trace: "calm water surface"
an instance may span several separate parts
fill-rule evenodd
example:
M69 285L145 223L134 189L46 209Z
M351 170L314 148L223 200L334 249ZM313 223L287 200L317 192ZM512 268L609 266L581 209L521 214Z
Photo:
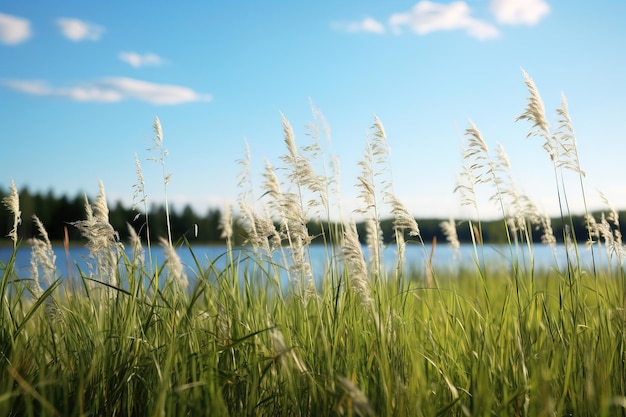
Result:
M473 245L462 245L459 251L455 251L446 245L438 245L433 253L432 260L434 268L441 272L454 272L466 268L476 268L477 260L481 265L484 256L484 265L492 269L509 268L512 256L510 246L504 245L486 245L481 254L480 247L477 258ZM192 279L197 273L196 260L203 270L213 264L219 272L228 262L227 250L225 246L198 246L178 248L178 252L187 274ZM89 256L89 251L83 247L71 247L68 257L62 247L55 247L57 275L63 277L78 277L78 267L85 273L89 270L94 261ZM562 269L568 262L564 245L557 245L555 249L541 244L537 244L533 246L535 269L557 268ZM317 280L322 276L329 261L341 262L340 251L336 250L334 254L321 245L311 245L310 256L313 272ZM405 254L406 270L424 271L425 261L430 257L431 248L417 245L408 245ZM20 278L30 277L31 250L26 244L19 249L16 257L15 270ZM396 267L397 259L397 248L392 245L385 249L383 256L384 265L390 270ZM591 250L579 244L578 251L583 267L591 269L592 261ZM531 264L528 250L519 250L512 255L528 268ZM607 252L602 248L594 249L596 264L606 265L608 261ZM155 245L152 249L152 263L163 264L163 249ZM11 247L1 247L0 252L0 261L3 265L8 261L13 251ZM250 250L245 248L234 249L234 255L245 263ZM274 257L278 264L285 265L282 254L276 253ZM367 248L363 246L363 252L367 258ZM614 256L613 265L619 265ZM144 262L149 263L147 253ZM132 257L132 252L127 252L128 257ZM284 254L289 260L289 253Z

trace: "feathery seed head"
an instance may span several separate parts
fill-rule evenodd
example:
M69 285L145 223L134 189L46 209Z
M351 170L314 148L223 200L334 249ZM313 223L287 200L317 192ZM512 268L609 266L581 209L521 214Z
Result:
M153 125L153 129L154 129L156 135L155 139L155 143L159 146L161 145L163 138L162 129L160 121L158 117L155 117Z
M247 140L244 139L244 159L238 159L237 162L241 167L241 170L238 175L238 182L237 186L242 189L245 185L250 183L249 173L249 169L251 160L250 148ZM250 191L245 191L244 194L250 193Z
M497 149L497 158L499 161L501 166L502 166L508 170L510 170L511 166L509 158L505 151L504 147L500 144L498 144Z
M554 139L550 133L549 124L546 118L544 103L534 82L526 72L522 70L525 82L530 94L527 105L523 114L518 117L515 121L526 120L533 123L531 132L528 133L527 137L536 136L543 137L545 141L544 148L548 153L553 161L557 160L558 150L554 143Z
M611 227L614 237L614 241L616 242L616 246L622 246L622 235L620 226L619 215L618 213L609 201L605 194L600 191L598 191L603 202L609 210L607 217L607 221L614 225Z
M562 95L561 102L561 107L556 110L558 116L559 116L557 132L554 135L553 142L558 145L560 151L558 155L557 166L562 167L576 173L584 177L585 173L581 169L577 149L576 141L571 120L569 113L567 101L564 95Z
M222 231L220 237L220 238L225 239L228 241L232 239L233 232L232 221L233 221L232 216L232 205L227 205L226 209L223 216L221 217L219 227Z
M129 234L129 238L131 246L133 249L133 262L137 267L141 267L144 265L145 251L142 245L141 240L136 231L134 227L129 223L127 223L127 227Z
M297 147L295 141L293 130L289 122L281 112L284 135L284 139L287 149L287 154L280 157L290 168L289 180L296 184L299 189L303 187L317 194L318 194L322 206L326 207L328 199L327 186L326 180L321 176L317 175L309 159L300 155ZM312 200L312 206L319 204L317 200ZM313 148L309 147L308 149L317 148L314 146Z
M349 275L351 284L356 292L361 295L363 304L370 305L372 301L369 288L367 268L361 248L355 223L353 219L344 229L344 243L342 249L343 255L348 267L350 273Z
M281 194L280 182L276 174L274 169L268 160L265 160L265 172L262 174L265 179L263 185L263 189L265 193L272 197L274 200L278 200Z
M607 197L602 191L598 190L598 192L603 203L609 210L608 220L614 223L616 225L615 226L619 227L619 217L617 212L610 202L609 201Z
M373 123L372 128L374 131L374 136L383 139L386 141L386 133L383 125L378 116L374 115L374 125Z
M256 227L255 214L252 207L243 199L238 199L240 210L242 215L241 219L242 219L243 226L246 232L247 236L248 243L251 244L254 249L260 249L263 245L259 243L262 242L257 231Z
M296 144L292 126L291 125L285 116L281 112L282 126L283 124L284 139L288 152L288 158L291 158L292 162L291 164L295 165L299 156Z
M11 184L9 188L10 192L8 196L4 197L2 201L5 206L13 215L13 226L11 230L7 235L13 242L15 247L17 243L18 237L17 230L18 226L21 222L21 212L19 206L19 195L16 187L13 180L11 180Z
M460 248L460 243L458 239L456 224L452 216L449 220L441 222L440 226L449 244L454 250L458 252Z
M541 238L542 243L553 247L556 245L557 241L554 235L553 230L551 226L551 220L549 216L544 214L545 215L540 216L540 221L543 231Z
M586 248L591 246L600 238L599 234L597 224L595 219L593 215L589 213L585 213L585 218L586 226L588 234L588 239L586 243Z
M100 219L108 222L109 211L106 199L106 195L104 185L102 181L99 181L99 192L94 202L93 209L93 214Z
M394 217L394 229L401 231L408 230L410 236L420 236L420 233L418 225L414 217L410 213L408 209L395 195L391 195L391 204L392 208L391 212Z
M374 217L369 217L365 220L366 244L368 249L371 271L379 272L382 261L383 243L383 233L379 223Z
M33 214L33 220L41 238L36 238L30 239L32 247L31 257L32 289L33 295L38 298L42 296L44 292L39 281L39 267L43 272L43 281L49 285L53 283L56 278L56 256L54 252L46 230L39 218ZM63 320L63 313L50 293L43 301L46 313L49 318L53 320Z
M364 207L357 210L362 213L367 213L372 208L376 207L376 197L374 181L374 174L372 169L371 160L366 155L365 159L357 163L362 169L362 174L357 178L358 182L356 186L360 189L358 196L364 202Z
M481 133L472 120L469 120L470 127L466 129L466 133L465 134L468 139L467 155L466 160L469 157L476 155L476 159L487 159L488 153L488 148L486 143L483 138Z
M142 168L140 161L137 154L135 152L135 159L137 178L137 183L132 186L134 190L132 200L133 198L133 203L132 210L135 210L138 203L145 204L147 196L145 194L145 185ZM140 195L141 197L138 202L137 199Z
M468 167L473 178L473 183L484 183L493 182L497 189L498 179L495 174L495 169L490 157L487 145L481 133L473 122L469 120L470 127L466 131L465 136L468 142L466 147L463 150L463 158Z
M101 279L107 280L114 285L117 285L117 277L116 273L117 269L119 251L123 250L123 245L119 242L118 235L109 222L107 205L103 187L102 186L96 202L92 208L86 195L85 196L85 205L86 219L70 223L78 229L83 237L87 239L86 245L90 252L91 257L96 258L98 265L98 272Z
M189 283L187 276L183 269L183 265L180 258L172 244L166 239L160 236L159 240L164 249L164 256L166 261L169 274L168 275L174 282L178 289L185 293Z
M476 182L472 169L469 165L465 164L464 163L463 170L457 177L457 182L454 191L455 193L459 193L461 200L461 205L473 206L476 209L478 209L475 186Z
M34 238L30 240L32 248L31 259L31 270L35 284L35 288L41 289L37 280L39 267L42 267L44 282L50 284L56 279L56 256L54 252L46 230L39 218L35 215L33 215L33 220L35 225L39 232L40 238Z

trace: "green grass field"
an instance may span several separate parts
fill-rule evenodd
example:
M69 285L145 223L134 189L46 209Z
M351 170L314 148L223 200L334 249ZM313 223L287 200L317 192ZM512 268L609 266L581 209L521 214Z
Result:
M589 239L598 257L597 266L583 270L578 254L582 249L571 236L553 236L547 219L530 210L530 200L516 191L503 150L493 159L477 128L471 123L458 190L462 203L476 207L476 217L469 225L474 241L476 267L452 272L428 267L430 246L421 241L419 227L386 179L390 165L383 124L376 118L361 166L358 187L368 225L364 255L352 220L324 232L328 261L324 271L312 271L308 256L309 235L304 221L314 212L329 218L334 209L332 181L317 172L314 157L297 147L288 122L284 119L287 177L282 181L268 164L262 191L264 210L257 206L248 185L246 159L242 160L242 192L236 221L227 216L222 227L228 247L226 268L196 268L192 277L182 269L172 236L130 242L135 254L127 258L109 223L104 187L93 204L86 202L86 219L75 223L88 242L93 266L74 281L56 275L54 255L42 224L40 238L32 240L32 275L16 276L13 257L0 266L0 416L586 416L626 416L626 280L619 220L609 205L602 219L588 218ZM543 138L555 172L556 191L565 223L570 216L561 179L564 171L582 177L566 103L558 110L558 130L549 131L540 97L531 79L523 74L531 96L520 120L532 123L531 134ZM480 213L475 196L476 187L489 187L503 212L512 260L506 268L496 269L483 265ZM569 264L540 269L533 266L530 229L541 226L547 246L564 239L568 248ZM388 204L395 223L398 267L387 271L381 265L380 212ZM15 227L10 233L16 251L29 250L19 236L19 200L14 186L3 203L15 215ZM404 250L407 243L423 246L426 269L405 273ZM249 244L247 255L232 251L232 220L244 226ZM168 182L159 119L155 123L157 160L162 166L166 194ZM157 242L165 247L167 261L161 266L151 259L151 245ZM145 205L141 167L138 161L137 199ZM451 245L455 245L455 221L443 225ZM313 286L313 276L322 274L321 288ZM280 276L287 272L289 287L282 288ZM530 257L515 256L521 246L528 250ZM282 254L282 262L270 261L269 254ZM609 267L602 267L601 257L612 257Z

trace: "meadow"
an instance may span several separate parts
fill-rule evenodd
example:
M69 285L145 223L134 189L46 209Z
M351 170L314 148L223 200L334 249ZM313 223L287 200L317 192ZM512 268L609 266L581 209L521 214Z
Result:
M461 203L476 210L472 221L441 223L450 246L458 248L457 227L469 228L476 265L453 271L430 264L432 244L422 240L417 222L394 191L384 125L376 117L368 135L357 184L361 206L359 215L367 221L366 236L359 236L353 219L329 222L339 208L338 175L331 158L322 151L323 120L314 112L317 123L311 126L313 145L298 148L289 122L283 117L285 149L280 171L267 163L260 190L251 186L248 151L241 162L239 207L222 218L221 232L228 249L206 268L198 261L192 275L182 264L176 250L193 250L184 236L159 236L151 236L141 163L138 159L135 199L143 230L130 229L131 241L123 244L110 224L104 185L93 202L85 201L85 218L72 223L87 241L90 262L72 279L58 275L55 255L43 224L35 219L40 235L25 242L20 237L19 195L14 185L3 202L15 219L9 236L14 246L12 257L0 265L0 416L475 416L626 416L626 277L622 260L625 254L617 212L607 203L606 215L596 218L585 212L588 249L564 227L564 236L554 236L549 219L538 211L530 197L518 191L503 147L492 154L475 124L469 123L457 190ZM565 99L557 112L556 130L550 130L541 98L531 77L523 73L530 97L517 122L530 124L530 135L541 140L554 170L555 191L564 225L572 221L566 193L585 193L573 130ZM477 189L488 190L500 209L507 236L508 265L494 268L485 262ZM542 230L542 245L565 244L567 260L542 269L534 265L532 232L536 228ZM313 271L309 253L312 237L306 226L312 217L333 225L319 232L327 255L323 271ZM380 222L387 211L393 218L397 258L394 268L385 267ZM162 166L166 210L169 177L160 121L155 118L154 161ZM420 246L426 264L423 269L406 271L406 245ZM16 253L31 249L31 274L19 276L14 267ZM580 176L580 190L565 190L563 174ZM233 230L245 229L246 247L234 248ZM580 251L590 249L596 258L590 267L581 263ZM159 262L151 256L155 245L163 246L165 262ZM322 274L319 285L312 277Z

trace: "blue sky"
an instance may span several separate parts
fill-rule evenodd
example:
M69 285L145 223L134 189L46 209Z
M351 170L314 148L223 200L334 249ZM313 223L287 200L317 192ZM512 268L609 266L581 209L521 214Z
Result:
M342 203L347 212L358 206L356 183L369 129L377 115L384 125L391 154L394 191L417 217L462 217L474 214L453 191L462 166L461 150L470 118L476 124L492 151L501 143L509 155L518 188L530 196L541 209L552 215L558 213L553 167L538 138L525 139L531 126L514 120L523 112L528 94L522 75L522 68L533 78L545 103L548 119L556 124L555 112L563 92L567 98L577 140L589 207L604 208L596 190L601 190L616 208L626 209L626 181L623 174L626 97L626 2L569 0L365 1L238 1L140 2L0 1L0 109L2 116L0 185L5 189L13 179L18 188L75 196L82 191L94 197L102 179L110 201L132 203L133 185L137 183L135 152L142 163L149 202L161 202L164 193L159 164L150 163L154 116L160 117L164 133L163 144L168 152L164 167L172 175L166 194L176 207L190 202L199 212L233 203L241 192L237 185L246 140L250 147L252 184L260 187L265 158L278 168L284 149L281 112L292 124L298 146L312 143L305 127L314 120L310 103L322 113L330 128L332 148L326 151L339 159ZM575 176L568 197L575 212L583 211ZM498 215L496 205L481 202L482 216Z

